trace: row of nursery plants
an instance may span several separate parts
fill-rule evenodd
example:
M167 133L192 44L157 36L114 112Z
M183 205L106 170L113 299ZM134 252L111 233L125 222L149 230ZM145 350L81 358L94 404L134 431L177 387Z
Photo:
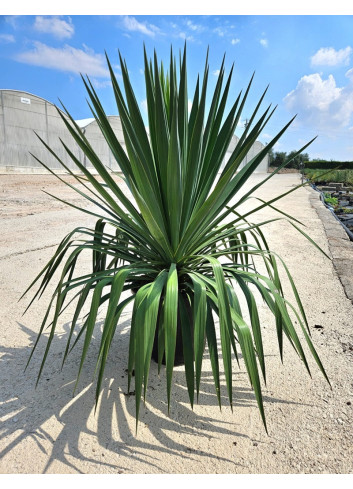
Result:
M229 402L233 406L233 360L244 364L264 423L266 427L261 383L267 381L266 356L256 294L260 296L274 317L274 330L278 340L279 356L283 358L284 337L299 356L306 370L310 373L305 345L327 380L326 373L311 340L309 324L298 292L286 264L269 247L263 231L266 224L283 218L315 245L303 230L299 221L279 210L277 216L262 222L253 221L258 212L268 206L277 211L276 202L297 189L293 187L267 202L258 198L256 207L241 214L240 205L253 198L256 191L279 171L285 164L244 190L255 170L293 121L289 121L267 145L241 169L241 163L273 115L274 109L270 106L261 109L267 90L262 94L237 145L223 169L222 164L232 137L241 117L252 83L252 77L245 90L230 100L233 65L226 77L224 58L213 91L208 88L209 66L207 53L203 75L199 76L191 94L187 81L186 47L177 60L172 51L167 67L159 62L156 53L150 60L144 50L144 68L149 134L132 86L126 62L120 55L122 82L118 81L107 56L113 91L125 138L126 152L118 141L92 83L83 77L91 111L119 166L133 199L129 199L112 175L106 168L65 107L65 114L59 113L68 131L89 160L97 174L91 173L62 142L80 173L73 173L42 139L47 149L80 185L71 185L60 176L55 175L95 206L95 211L79 208L96 219L95 226L74 228L62 241L52 257L27 290L37 287L31 302L41 296L58 271L58 278L31 355L48 325L49 333L38 377L42 374L61 315L69 304L74 306L63 362L73 347L81 347L78 381L93 340L98 311L105 310L96 362L97 381L96 396L98 400L104 381L104 371L119 319L126 306L133 304L130 332L128 366L128 390L134 377L137 424L139 417L141 399L146 397L152 354L166 374L166 393L169 411L177 345L182 349L177 355L184 365L186 386L191 406L198 400L204 355L208 352L213 375L215 394L221 406L221 374L223 371ZM91 271L82 276L78 272L78 262L86 253L91 254ZM294 303L289 302L283 290L280 268L287 277L293 292ZM255 263L261 260L264 271L259 272ZM250 319L240 305L243 298ZM192 101L190 113L188 109L189 97ZM52 173L43 160L39 162Z
M342 183L348 185L353 185L353 170L332 170L332 171L313 169L305 169L304 172L307 178L316 183Z

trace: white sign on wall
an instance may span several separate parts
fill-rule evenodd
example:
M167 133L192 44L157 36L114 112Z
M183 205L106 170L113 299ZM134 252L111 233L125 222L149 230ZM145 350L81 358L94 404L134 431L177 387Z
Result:
M27 104L31 104L31 100L28 98L21 97L21 103Z

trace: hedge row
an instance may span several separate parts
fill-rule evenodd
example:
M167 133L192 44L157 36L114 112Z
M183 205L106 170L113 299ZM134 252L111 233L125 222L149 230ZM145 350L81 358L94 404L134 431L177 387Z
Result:
M305 168L312 169L321 169L325 170L325 169L329 170L332 169L353 170L353 163L352 161L348 162L332 161L326 161L322 160L324 161L308 161L304 162L305 166Z

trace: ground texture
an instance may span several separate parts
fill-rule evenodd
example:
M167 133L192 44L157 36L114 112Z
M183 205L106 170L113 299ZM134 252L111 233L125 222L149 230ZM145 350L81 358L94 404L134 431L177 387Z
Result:
M146 406L142 407L137 437L135 433L135 401L133 392L127 393L127 365L130 313L121 318L106 368L103 392L96 413L94 409L95 384L92 380L99 340L99 323L79 384L78 395L72 397L80 356L79 349L73 351L61 371L61 361L70 319L70 309L65 312L40 382L35 390L36 378L45 346L45 338L41 340L28 370L24 370L50 295L46 294L22 317L29 296L18 304L19 297L49 259L62 238L75 226L91 224L95 219L55 200L42 191L52 193L79 206L85 205L77 194L50 176L1 175L0 179L1 221L0 254L0 394L0 473L192 473L267 474L290 473L353 473L353 308L342 284L349 288L349 274L339 281L353 262L353 246L340 232L340 225L321 204L317 193L306 187L289 194L277 207L305 223L307 232L334 260L329 260L284 220L271 223L265 229L269 244L287 263L297 286L307 314L313 340L332 384L332 391L308 353L312 379L287 342L285 346L284 365L280 363L274 324L264 305L259 301L266 354L268 383L264 388L265 410L269 431L266 435L242 362L240 370L234 361L234 412L228 406L223 376L222 396L223 408L219 410L213 386L209 358L205 357L199 403L192 411L188 403L183 367L175 367L170 417L167 412L165 376L163 371L158 378L156 365L152 364ZM258 193L259 197L269 199L299 183L298 174L275 175ZM257 220L275 217L274 210L263 210ZM263 176L255 175L249 184L256 184ZM282 277L291 299L289 283Z

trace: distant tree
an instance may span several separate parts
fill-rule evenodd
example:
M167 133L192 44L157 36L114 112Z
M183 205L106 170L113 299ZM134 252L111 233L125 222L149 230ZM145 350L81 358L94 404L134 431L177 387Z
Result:
M323 161L328 161L321 158L313 158L311 161L315 162L320 161L320 162Z
M288 162L287 168L294 168L298 169L302 166L300 165L306 161L309 161L309 157L308 153L302 153L294 157L294 158L293 157L296 153L296 151L294 150L289 153L287 157L288 161L289 159L293 158L290 162L289 164Z
M297 151L293 150L287 154L286 152L274 152L273 157L270 161L270 166L277 167L281 165L286 161L291 160L285 167L288 168L293 168L300 169L300 164L306 161L309 161L309 157L308 153L302 153L294 157Z
M271 148L268 153L268 158L269 166L273 166L272 163L274 159L274 152L272 148Z
M271 165L271 166L276 167L280 166L286 159L287 153L285 152L275 152L274 155Z

